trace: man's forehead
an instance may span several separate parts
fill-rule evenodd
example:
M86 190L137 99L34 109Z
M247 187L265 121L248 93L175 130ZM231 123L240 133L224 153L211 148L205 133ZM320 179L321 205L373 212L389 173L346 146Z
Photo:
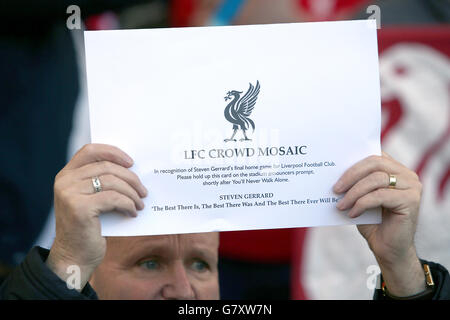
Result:
M198 233L184 234L162 235L143 236L121 237L108 237L108 241L110 239L115 242L130 243L138 244L139 243L152 243L150 242L158 243L162 243L166 242L168 243L176 241L180 241L188 243L197 243L202 244L204 243L213 245L218 244L219 240L219 236L217 232L211 232L207 233Z
M138 251L150 251L156 249L168 249L197 250L206 250L216 255L219 243L219 237L218 233L197 233L195 234L163 235L149 236L123 237L108 237L108 248L115 251L121 251L122 253L135 253Z

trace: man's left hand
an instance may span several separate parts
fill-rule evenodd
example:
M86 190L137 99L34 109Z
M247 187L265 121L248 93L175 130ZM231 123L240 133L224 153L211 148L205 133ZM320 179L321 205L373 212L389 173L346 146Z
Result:
M369 209L382 207L382 223L371 225L358 225L358 230L367 241L379 264L387 287L391 293L397 296L407 296L415 294L425 289L424 274L416 253L414 242L414 237L416 229L422 190L422 186L416 173L401 164L385 153L381 156L371 156L357 163L346 171L334 186L334 192L339 193L345 193L344 197L337 203L337 208L341 210L349 210L348 216L355 219ZM394 175L396 179L396 187L389 187L390 175Z

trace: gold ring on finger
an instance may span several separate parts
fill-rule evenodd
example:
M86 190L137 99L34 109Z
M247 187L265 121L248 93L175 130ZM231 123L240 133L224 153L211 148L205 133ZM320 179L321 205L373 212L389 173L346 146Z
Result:
M395 175L391 174L389 174L389 183L388 187L392 189L395 189L396 187L397 181L397 177Z

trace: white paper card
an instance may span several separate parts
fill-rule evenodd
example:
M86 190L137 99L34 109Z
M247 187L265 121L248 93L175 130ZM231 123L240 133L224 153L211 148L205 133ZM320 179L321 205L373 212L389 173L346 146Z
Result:
M169 234L218 231L377 223L381 221L380 210L372 210L353 220L335 208L338 197L331 188L347 168L369 155L380 154L380 100L376 24L373 20L356 21L138 30L96 31L85 32L87 74L92 142L115 145L130 155L135 161L133 168L149 191L144 208L135 219L116 213L106 213L101 216L103 235L119 236Z

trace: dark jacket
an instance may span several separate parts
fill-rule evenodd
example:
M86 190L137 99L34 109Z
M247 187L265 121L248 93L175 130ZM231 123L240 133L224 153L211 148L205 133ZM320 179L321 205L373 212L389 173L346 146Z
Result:
M34 247L30 252L22 263L13 271L5 281L0 288L0 299L59 299L70 300L79 299L83 300L90 299L94 300L98 299L97 295L88 283L81 292L68 288L66 284L44 264L50 251L39 247ZM447 270L442 266L437 263L422 261L428 263L431 269L436 288L432 300L450 300L450 276ZM385 299L380 290L376 290L374 296L374 300L381 300Z
M34 247L19 266L15 268L6 280L2 284L0 288L0 299L20 300L24 299L31 300L54 300L58 299L71 300L94 300L98 299L96 293L88 283L81 292L68 288L66 283L48 268L45 262L50 251L39 247Z
M42 229L51 209L53 197L53 184L55 175L67 163L67 146L72 126L73 114L79 91L79 77L73 38L73 34L83 32L79 30L69 30L66 26L66 20L71 15L65 12L70 5L78 5L83 19L90 15L107 10L116 10L149 0L78 0L34 1L0 0L0 149L2 153L0 159L0 264L10 266L18 265L32 246Z
M427 261L421 259L421 264L427 264L430 268L433 280L435 284L434 288L434 292L431 298L433 300L450 300L450 277L449 273L446 268L441 265L437 263ZM392 300L385 295L381 289L376 289L374 295L374 300Z

